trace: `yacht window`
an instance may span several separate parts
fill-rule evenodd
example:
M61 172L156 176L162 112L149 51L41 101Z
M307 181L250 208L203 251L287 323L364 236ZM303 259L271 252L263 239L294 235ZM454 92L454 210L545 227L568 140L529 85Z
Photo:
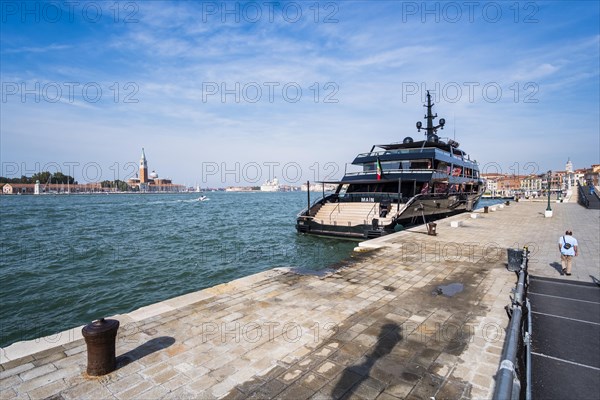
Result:
M457 165L454 165L454 167L452 171L452 176L461 176L462 172L462 167Z
M396 170L400 168L400 163L396 161L392 161L394 162L382 162L382 167L384 171L387 170Z
M435 182L434 185L434 193L444 193L446 192L448 188L448 184L445 182Z
M423 159L425 160L416 160L411 162L411 169L431 169L432 165L431 164L431 160Z
M435 168L437 170L446 173L448 172L449 164L445 162L441 161L436 161Z

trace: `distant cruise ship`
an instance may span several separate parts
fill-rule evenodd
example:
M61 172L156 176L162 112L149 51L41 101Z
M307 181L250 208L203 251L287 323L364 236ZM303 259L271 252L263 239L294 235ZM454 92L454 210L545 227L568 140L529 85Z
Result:
M271 181L267 180L262 186L261 184L260 190L266 192L276 192L280 191L280 186L277 178L275 178Z

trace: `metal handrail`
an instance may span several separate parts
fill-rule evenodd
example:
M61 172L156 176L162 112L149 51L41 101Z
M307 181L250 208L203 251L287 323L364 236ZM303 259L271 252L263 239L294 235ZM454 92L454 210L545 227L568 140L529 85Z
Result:
M366 221L369 221L369 217L371 213L372 212L373 212L378 203L375 203L371 208L367 214L366 219ZM375 217L375 212L374 215Z
M531 384L532 380L531 361L531 357L532 339L531 337L533 333L532 329L531 306L529 300L530 299L526 299L527 319L527 331L524 336L524 341L526 345L526 397L525 395L526 400L531 400Z
M433 172L446 173L446 171L437 170L433 169L386 169L383 173L395 173L393 174L402 173L431 173ZM361 171L349 172L345 175L352 176L363 175L367 175L375 173L374 169L373 171Z
M587 208L589 208L589 198L588 200L586 193L585 195L585 191L580 183L578 181L578 186L579 202Z
M493 397L493 400L519 399L521 390L521 382L515 368L518 346L521 339L521 329L523 309L528 310L526 305L523 300L526 296L527 276L527 269L529 253L527 247L523 248L523 260L518 275L519 276L515 292L515 296L512 300L510 311L510 321L503 349L500 366L496 375L497 379ZM525 368L530 368L528 364Z
M333 210L330 212L329 217L330 223L331 221L331 216L336 209L338 209L338 213L339 213L339 209L340 203L337 203Z
M417 169L385 169L383 174L412 174L416 173L421 174L427 174L436 173L446 175L450 177L458 178L479 179L481 178L478 175L474 174L469 175L464 173L464 168L459 175L455 175L451 172L449 172L445 169L423 168L419 168ZM367 171L360 171L346 172L344 176L351 176L370 175L375 173L375 170L371 170Z
M334 193L335 194L329 194L316 200L310 205L310 209L306 207L305 207L297 214L297 218L299 218L305 216L309 217L311 216L306 213L313 209L316 205L320 203L323 204L329 200L338 198L338 195Z
M434 146L425 146L421 148L403 149L390 150L374 151L366 153L361 153L356 156L356 158L372 157L388 155L405 154L415 153L416 154L422 153L424 149L433 150L438 153L455 158L458 158L458 156L449 152ZM467 154L463 154L465 155L460 159L463 161L469 162L475 165L479 165L475 160L471 160Z

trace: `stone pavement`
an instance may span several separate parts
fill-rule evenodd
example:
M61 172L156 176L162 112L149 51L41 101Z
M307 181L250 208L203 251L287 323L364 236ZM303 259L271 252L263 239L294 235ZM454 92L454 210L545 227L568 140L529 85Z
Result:
M79 328L35 341L15 343L0 352L0 399L92 399L268 398L429 399L490 398L508 321L504 309L516 275L506 270L506 248L529 245L532 252L531 273L549 277L559 275L557 239L569 227L582 247L571 278L589 281L599 277L599 212L571 203L553 204L554 218L543 218L545 206L538 203L515 203L490 213L465 214L438 221L438 237L427 236L423 226L360 244L360 249L375 248L365 253L359 252L324 275L303 275L289 268L268 271L113 317L122 322L117 341L118 369L100 379L85 376L86 352ZM460 220L462 226L453 229L449 224ZM456 289L454 295L444 289Z

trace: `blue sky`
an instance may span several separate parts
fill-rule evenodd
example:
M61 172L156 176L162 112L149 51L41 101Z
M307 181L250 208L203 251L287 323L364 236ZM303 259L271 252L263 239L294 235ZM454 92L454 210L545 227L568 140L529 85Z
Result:
M40 3L3 1L0 45L2 93L0 153L3 175L29 175L39 169L60 170L82 181L131 177L144 146L150 169L187 185L218 186L259 184L274 175L284 182L339 178L357 153L368 151L373 144L401 141L406 135L420 140L414 124L423 118L425 89L433 90L436 112L448 122L441 136L455 137L485 172L526 173L562 169L569 156L577 169L600 162L600 14L598 2L398 2L394 1L252 2L120 2Z

